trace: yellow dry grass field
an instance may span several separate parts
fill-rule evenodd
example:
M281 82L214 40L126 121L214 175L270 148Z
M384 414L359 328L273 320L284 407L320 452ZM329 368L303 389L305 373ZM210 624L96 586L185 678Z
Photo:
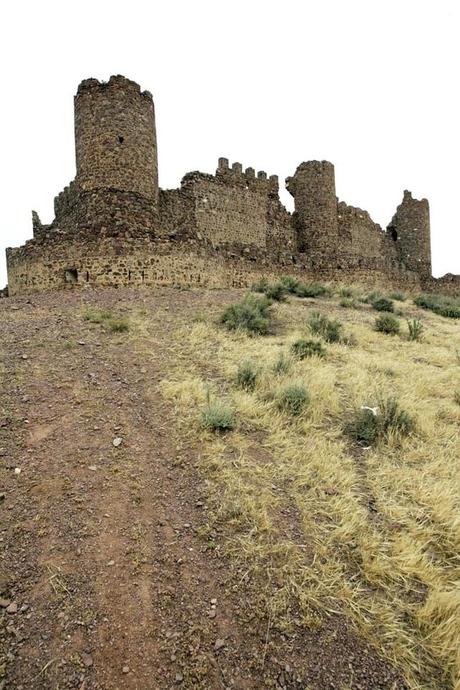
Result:
M198 448L199 468L208 485L213 506L212 521L225 527L227 549L247 582L253 582L263 596L270 624L287 630L293 623L319 627L325 615L343 615L402 671L410 688L440 690L460 687L460 328L458 319L448 319L416 307L411 299L395 303L402 329L399 335L380 333L372 327L379 313L359 301L352 307L340 306L340 296L304 300L290 295L287 302L273 303L273 329L269 335L252 337L240 331L228 332L219 322L219 313L197 314L194 321L176 332L171 347L171 372L162 385L163 394L177 407L177 442ZM407 437L392 431L368 446L353 439L344 430L360 406L377 407L384 398L393 398L415 421L415 428ZM311 338L307 325L308 317L315 310L343 323L344 334L354 336L349 344L324 342L325 357L295 358L290 346L299 338ZM202 429L201 412L216 403L227 405L237 426L223 434ZM280 391L290 384L305 386L309 400L298 415L291 415L278 404ZM256 372L255 388L243 389L234 383L239 366L248 359ZM421 341L408 340L406 319L419 318L424 326ZM281 355L283 365L276 367Z

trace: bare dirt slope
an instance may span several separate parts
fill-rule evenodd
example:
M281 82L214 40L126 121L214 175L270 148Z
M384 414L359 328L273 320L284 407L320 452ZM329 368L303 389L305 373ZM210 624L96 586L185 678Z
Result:
M278 632L262 612L256 595L219 549L226 535L216 530L211 549L199 530L207 520L208 487L195 465L200 450L195 443L178 451L173 406L162 396L160 382L167 376L175 353L171 334L199 310L210 315L241 296L237 291L200 292L159 289L151 292L103 290L81 294L65 293L0 301L0 490L1 532L0 689L150 690L176 687L189 688L405 688L398 674L338 616L327 619L319 630ZM133 325L128 333L116 333L82 319L82 312L91 305L128 315Z

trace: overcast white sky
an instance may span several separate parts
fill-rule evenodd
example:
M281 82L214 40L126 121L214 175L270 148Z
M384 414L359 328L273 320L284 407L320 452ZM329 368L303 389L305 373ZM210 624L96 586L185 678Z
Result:
M459 134L460 2L456 0L170 0L81 0L74 2L42 0L0 3L1 134L0 175L1 179L0 286L6 283L4 247L19 245L32 236L31 209L37 210L44 222L52 221L53 197L74 177L73 96L80 81L88 76L106 80L112 74L125 74L153 93L156 107L160 184L163 188L177 187L186 171L214 172L219 155L280 176L281 183L302 160L327 159L335 163L338 198L369 211L374 220L386 227L406 188L430 201L434 274L460 273L460 243L458 198ZM283 190L281 197L291 211L291 197Z

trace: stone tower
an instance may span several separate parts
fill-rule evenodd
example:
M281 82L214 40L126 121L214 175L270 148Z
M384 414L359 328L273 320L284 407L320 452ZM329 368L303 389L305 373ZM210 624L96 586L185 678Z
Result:
M147 91L141 92L139 85L121 76L112 76L107 83L101 83L95 79L88 79L81 82L74 100L75 112L75 131L77 182L82 191L106 188L138 193L152 200L158 200L158 172L154 106L151 94Z
M387 229L391 239L395 242L399 259L407 269L417 272L421 276L431 276L430 218L429 211L429 204L427 199L418 200L413 198L410 191L405 190L402 202L397 208L396 213Z
M298 248L300 252L317 253L335 253L337 249L338 237L338 218L334 166L329 161L311 161L300 163L293 177L286 178L286 187L295 199L295 218L298 240Z

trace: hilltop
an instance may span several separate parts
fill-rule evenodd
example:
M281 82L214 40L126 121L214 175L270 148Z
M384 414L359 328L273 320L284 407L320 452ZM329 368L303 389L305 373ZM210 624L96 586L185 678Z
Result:
M332 290L318 285L296 291L292 281L289 294L278 287L260 286L274 301L252 294L260 336L226 328L221 319L227 307L244 301L247 290L110 289L50 293L0 300L0 492L2 560L0 574L0 688L24 689L132 690L237 688L446 690L460 687L459 622L460 331L454 302L438 303L432 296L415 304L411 297L395 293L390 304L401 331L392 334L375 330L375 319L390 314L375 308L386 295L369 295L357 287ZM240 317L241 308L227 312L227 326Z

